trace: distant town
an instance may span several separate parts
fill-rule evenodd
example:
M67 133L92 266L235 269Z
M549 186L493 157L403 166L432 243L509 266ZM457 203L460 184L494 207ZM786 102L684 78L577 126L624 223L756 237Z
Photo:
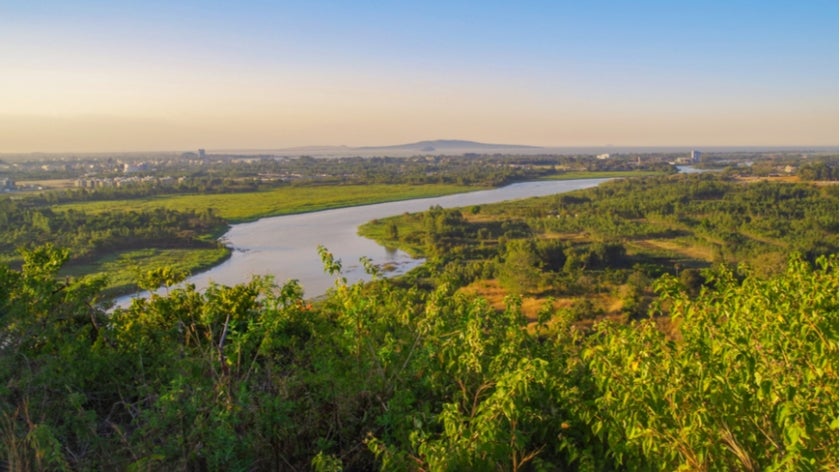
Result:
M824 150L774 150L766 151L706 152L696 149L686 152L667 152L575 154L538 154L531 148L527 154L491 152L469 152L456 155L429 152L403 157L380 157L344 156L314 157L309 155L208 153L204 148L180 153L133 153L106 155L63 155L41 154L0 156L0 192L19 192L52 189L81 189L190 186L196 182L259 185L270 185L324 181L388 181L387 176L395 174L416 176L417 183L433 181L447 181L450 177L471 180L483 180L489 175L507 174L511 179L535 177L557 172L648 169L688 165L705 168L739 167L757 175L774 176L795 175L803 168L817 162L836 160L837 153ZM397 155L406 149L392 149ZM422 149L433 150L433 146L427 145Z

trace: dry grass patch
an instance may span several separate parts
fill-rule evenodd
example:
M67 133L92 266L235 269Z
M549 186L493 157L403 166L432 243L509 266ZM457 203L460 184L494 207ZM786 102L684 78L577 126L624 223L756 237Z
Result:
M546 239L559 240L575 242L591 242L592 238L591 234L585 232L569 233L548 232L541 234L541 238Z
M460 289L460 292L473 297L481 297L488 301L491 307L500 312L506 310L506 304L505 299L510 293L501 286L497 280L484 280L475 282ZM547 297L533 296L526 295L521 297L522 301L521 311L529 322L537 319L538 312L544 307ZM569 306L571 302L564 299L557 299L554 303L555 310L565 306Z
M675 240L652 239L636 240L632 244L647 250L661 251L665 251L692 259L701 260L709 262L714 261L714 253L712 248L694 244L688 245Z
M538 318L538 314L543 308L549 299L553 300L552 307L555 312L565 308L571 308L575 303L584 298L590 301L595 309L593 314L579 321L583 323L590 323L596 320L611 316L616 316L620 314L622 307L621 301L615 297L608 294L590 294L583 297L576 296L558 297L552 297L541 295L526 295L522 296L521 312L530 324L535 324ZM493 309L500 312L506 309L505 299L510 293L501 286L497 280L493 279L474 282L460 289L461 293L473 297L480 297L485 299Z

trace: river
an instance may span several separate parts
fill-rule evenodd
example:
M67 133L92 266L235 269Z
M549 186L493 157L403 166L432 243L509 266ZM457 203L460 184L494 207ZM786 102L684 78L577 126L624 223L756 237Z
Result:
M357 227L368 221L408 212L424 211L436 205L446 208L463 207L555 194L594 186L611 179L581 179L577 180L539 181L518 183L499 188L440 197L393 202L266 218L254 222L234 225L221 239L232 249L232 256L220 265L191 277L187 281L202 290L212 283L231 285L247 282L255 275L272 275L280 285L294 278L299 281L307 298L314 298L323 294L334 285L334 278L324 273L317 247L323 244L343 265L342 274L350 283L369 279L359 261L363 257L370 258L375 265L387 265L395 269L387 275L399 275L422 263L423 259L414 259L402 251L387 249L372 241L357 234ZM132 298L149 294L135 294L117 299L116 306L127 306Z

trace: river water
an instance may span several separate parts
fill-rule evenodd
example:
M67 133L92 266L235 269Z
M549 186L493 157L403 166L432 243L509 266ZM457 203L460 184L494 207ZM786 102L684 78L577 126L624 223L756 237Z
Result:
M360 263L360 258L367 257L376 265L387 265L395 269L387 275L399 275L422 263L423 259L414 259L402 251L387 249L372 241L357 235L357 228L368 221L409 212L425 211L436 205L446 208L464 207L560 193L594 186L611 179L583 179L579 180L522 182L499 188L440 197L393 202L292 215L265 218L254 222L234 225L221 239L232 249L232 255L227 261L205 272L190 277L187 281L202 290L212 283L231 285L247 282L255 275L272 275L280 285L294 278L299 281L307 298L319 297L334 285L334 277L325 274L317 249L320 244L326 247L343 265L342 275L351 283L369 278ZM135 294L116 299L116 306L127 306L132 298L148 294Z

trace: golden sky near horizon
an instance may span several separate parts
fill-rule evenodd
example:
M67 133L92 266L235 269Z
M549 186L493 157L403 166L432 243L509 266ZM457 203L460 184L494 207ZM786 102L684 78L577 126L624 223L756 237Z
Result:
M836 146L838 141L837 28L835 3L819 1L807 5L731 6L724 2L664 8L654 1L632 7L606 2L615 12L546 3L541 8L433 2L421 7L359 7L331 4L283 7L247 2L235 8L217 3L139 4L121 9L90 0L67 6L56 1L50 8L0 7L0 152L77 152L206 149L271 149L311 145L388 145L430 139L464 139L484 142L552 146Z

